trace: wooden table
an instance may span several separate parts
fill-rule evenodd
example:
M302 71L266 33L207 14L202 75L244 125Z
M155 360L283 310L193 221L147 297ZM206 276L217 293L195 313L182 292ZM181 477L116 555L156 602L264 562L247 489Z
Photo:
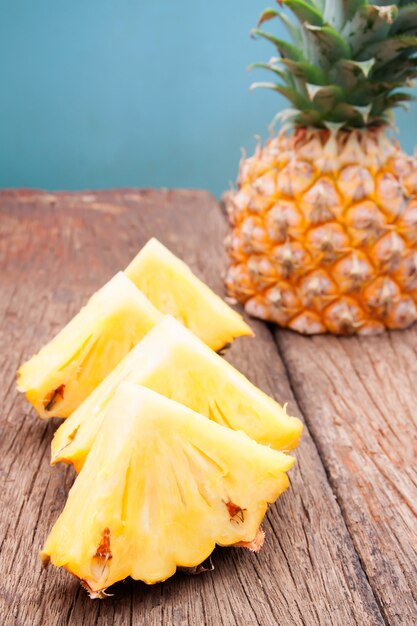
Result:
M140 626L340 626L417 625L417 475L416 458L417 374L417 328L373 338L304 337L251 320L257 339L239 339L226 356L254 382L281 402L289 401L290 412L303 418L306 425L291 478L292 487L269 511L264 526L267 536L264 548L258 555L241 549L217 549L213 556L215 571L195 577L179 574L162 584L151 587L129 580L116 586L114 598L93 602L69 574L55 568L41 569L38 552L61 509L75 474L65 465L49 467L49 444L59 420L43 421L36 418L23 397L15 392L15 373L18 365L47 341L76 313L87 297L127 263L152 234L183 258L216 292L223 293L221 273L226 265L222 242L227 225L214 198L205 192L120 190L107 192L51 193L32 191L5 191L0 193L0 340L1 471L0 514L1 626Z

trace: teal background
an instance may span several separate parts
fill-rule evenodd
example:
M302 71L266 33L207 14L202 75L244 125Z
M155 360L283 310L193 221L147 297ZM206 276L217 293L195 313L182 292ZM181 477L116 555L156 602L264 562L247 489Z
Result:
M242 146L250 153L254 147L256 134L267 136L267 125L283 102L275 93L259 90L251 94L248 89L251 80L268 79L260 70L249 75L244 69L253 61L267 60L274 52L266 43L251 40L249 33L262 9L268 4L265 0L180 0L176 2L169 0L0 0L0 186L58 189L107 188L118 186L171 187L202 187L219 194L235 179ZM411 114L399 113L397 118L404 148L412 152L416 138L416 110L414 106ZM276 33L280 25L271 23Z

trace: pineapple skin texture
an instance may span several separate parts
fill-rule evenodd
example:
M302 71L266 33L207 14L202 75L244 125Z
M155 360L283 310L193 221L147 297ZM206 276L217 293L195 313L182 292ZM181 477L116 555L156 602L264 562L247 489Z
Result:
M106 419L82 470L74 483L63 511L53 528L40 555L45 564L62 566L79 578L92 597L102 597L106 588L128 576L152 584L166 579L175 573L177 567L193 567L204 561L217 545L251 544L257 540L260 525L268 506L290 485L286 473L293 466L294 458L258 444L241 432L234 432L209 420L185 407L150 390L130 383L122 383L108 408Z
M321 333L374 335L387 329L402 329L411 325L417 318L417 160L404 154L396 143L389 140L383 128L333 131L299 128L288 134L283 131L268 141L264 147L258 146L253 156L241 162L237 190L224 195L231 228L226 244L230 262L225 281L229 294L244 304L246 313L308 335Z

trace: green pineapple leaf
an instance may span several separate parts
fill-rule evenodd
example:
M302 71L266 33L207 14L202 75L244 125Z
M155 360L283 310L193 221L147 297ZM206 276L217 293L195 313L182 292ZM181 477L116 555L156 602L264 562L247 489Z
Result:
M321 86L307 84L307 89L310 99L319 110L327 110L333 107L342 100L345 94L341 88L335 85Z
M288 59L281 59L280 62L288 68L291 73L297 78L309 83L317 85L324 85L328 84L327 76L325 72L315 65L306 61L295 61Z
M281 78L285 82L289 84L290 80L287 74L283 71L279 69L274 65L270 63L255 63L250 65L247 69L251 71L254 69L262 69L273 72L276 75Z
M367 0L326 0L324 12L324 22L327 23L340 32L347 21L351 20L360 7L367 6Z
M409 102L417 100L412 94L397 92L386 97L376 98L373 104L372 111L372 115L378 115L384 117L390 109L401 107L407 110Z
M393 24L390 29L390 35L405 34L417 34L417 3L413 2L400 8L397 16Z
M259 29L252 29L252 35L261 37L273 43L280 55L284 58L288 58L295 61L300 61L304 60L304 56L302 51L294 45L290 44L289 43Z
M341 35L334 29L329 26L320 27L307 24L306 23L305 28L311 39L315 45L315 60L319 65L324 67L329 66L334 62L341 58L350 58L351 54L351 50L349 45Z
M305 24L305 23L317 26L323 26L323 17L321 13L311 4L309 4L303 0L281 0L281 4L287 6L297 18L301 24Z
M363 74L365 78L368 78L369 74L375 63L375 58L371 58L365 61L345 60L345 64L349 64L354 67L358 68Z
M416 101L417 99L416 97L408 93L404 92L398 92L390 95L386 98L385 103L388 107L395 106L401 103Z
M414 36L398 35L393 37L390 37L380 42L373 43L364 48L358 56L360 60L366 60L373 57L375 60L374 70L379 69L400 55L409 56L416 53L417 49L417 37Z
M361 51L368 45L379 41L383 41L389 34L390 29L394 22L398 9L395 5L391 5L382 7L374 5L361 6L350 21L346 23L341 32L341 36L347 40L351 47L354 58L357 58Z
M408 79L414 77L417 66L417 58L409 58L399 59L395 58L395 59L386 64L380 70L373 71L372 76L373 80L400 81L404 84L406 84Z
M291 37L293 43L302 48L303 44L303 40L302 33L301 29L295 24L291 20L283 11L280 11L278 16L280 20L284 25Z
M329 77L329 82L333 82L338 85L343 87L347 91L353 91L358 85L365 84L369 84L369 74L374 64L374 58L362 63L348 59L342 59L331 68L328 75Z
M339 123L349 127L362 127L367 125L366 116L363 107L358 107L344 102L338 104L333 110L331 114L327 119L333 123Z
M258 28L264 23L279 16L280 12L274 9L270 8L268 8L263 11L260 16L257 23L257 28Z
M254 84L273 89L289 100L292 107L285 120L285 124L302 125L324 128L358 128L392 123L392 108L403 105L414 99L407 91L417 76L417 0L277 0L281 8L264 10L252 34L267 40L273 44L279 56L268 63L259 63L251 66L273 72L277 82ZM286 27L292 39L292 44L258 28L277 17Z
M397 4L400 8L403 7L404 7L410 4L413 4L415 0L399 0L398 2L397 0Z

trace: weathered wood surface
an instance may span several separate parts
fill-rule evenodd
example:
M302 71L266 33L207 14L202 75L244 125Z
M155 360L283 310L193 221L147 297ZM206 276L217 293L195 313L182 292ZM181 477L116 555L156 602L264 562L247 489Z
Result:
M264 548L257 556L241 549L217 549L213 556L215 571L195 578L180 574L153 588L130 580L114 587L115 597L93 602L68 574L53 567L42 571L37 554L63 505L74 476L70 467L49 467L49 446L57 421L41 422L14 389L16 368L67 322L89 295L125 265L151 235L157 236L182 258L217 292L222 293L221 274L225 261L221 245L226 226L215 200L205 192L122 191L59 194L25 191L0 192L0 452L2 485L0 493L0 622L2 626L124 625L169 626L378 626L384 624L407 626L416 623L416 460L412 445L416 432L415 386L417 330L394 334L371 340L307 339L281 331L274 337L266 326L255 321L256 340L241 339L226 356L259 386L282 402L288 400L291 413L306 417L307 424L291 475L292 488L269 511L264 526L268 536Z
M311 431L364 569L387 622L397 624L417 624L417 327L401 332L392 332L376 338L338 338L324 337L306 338L282 331L276 332L276 338L300 407Z

